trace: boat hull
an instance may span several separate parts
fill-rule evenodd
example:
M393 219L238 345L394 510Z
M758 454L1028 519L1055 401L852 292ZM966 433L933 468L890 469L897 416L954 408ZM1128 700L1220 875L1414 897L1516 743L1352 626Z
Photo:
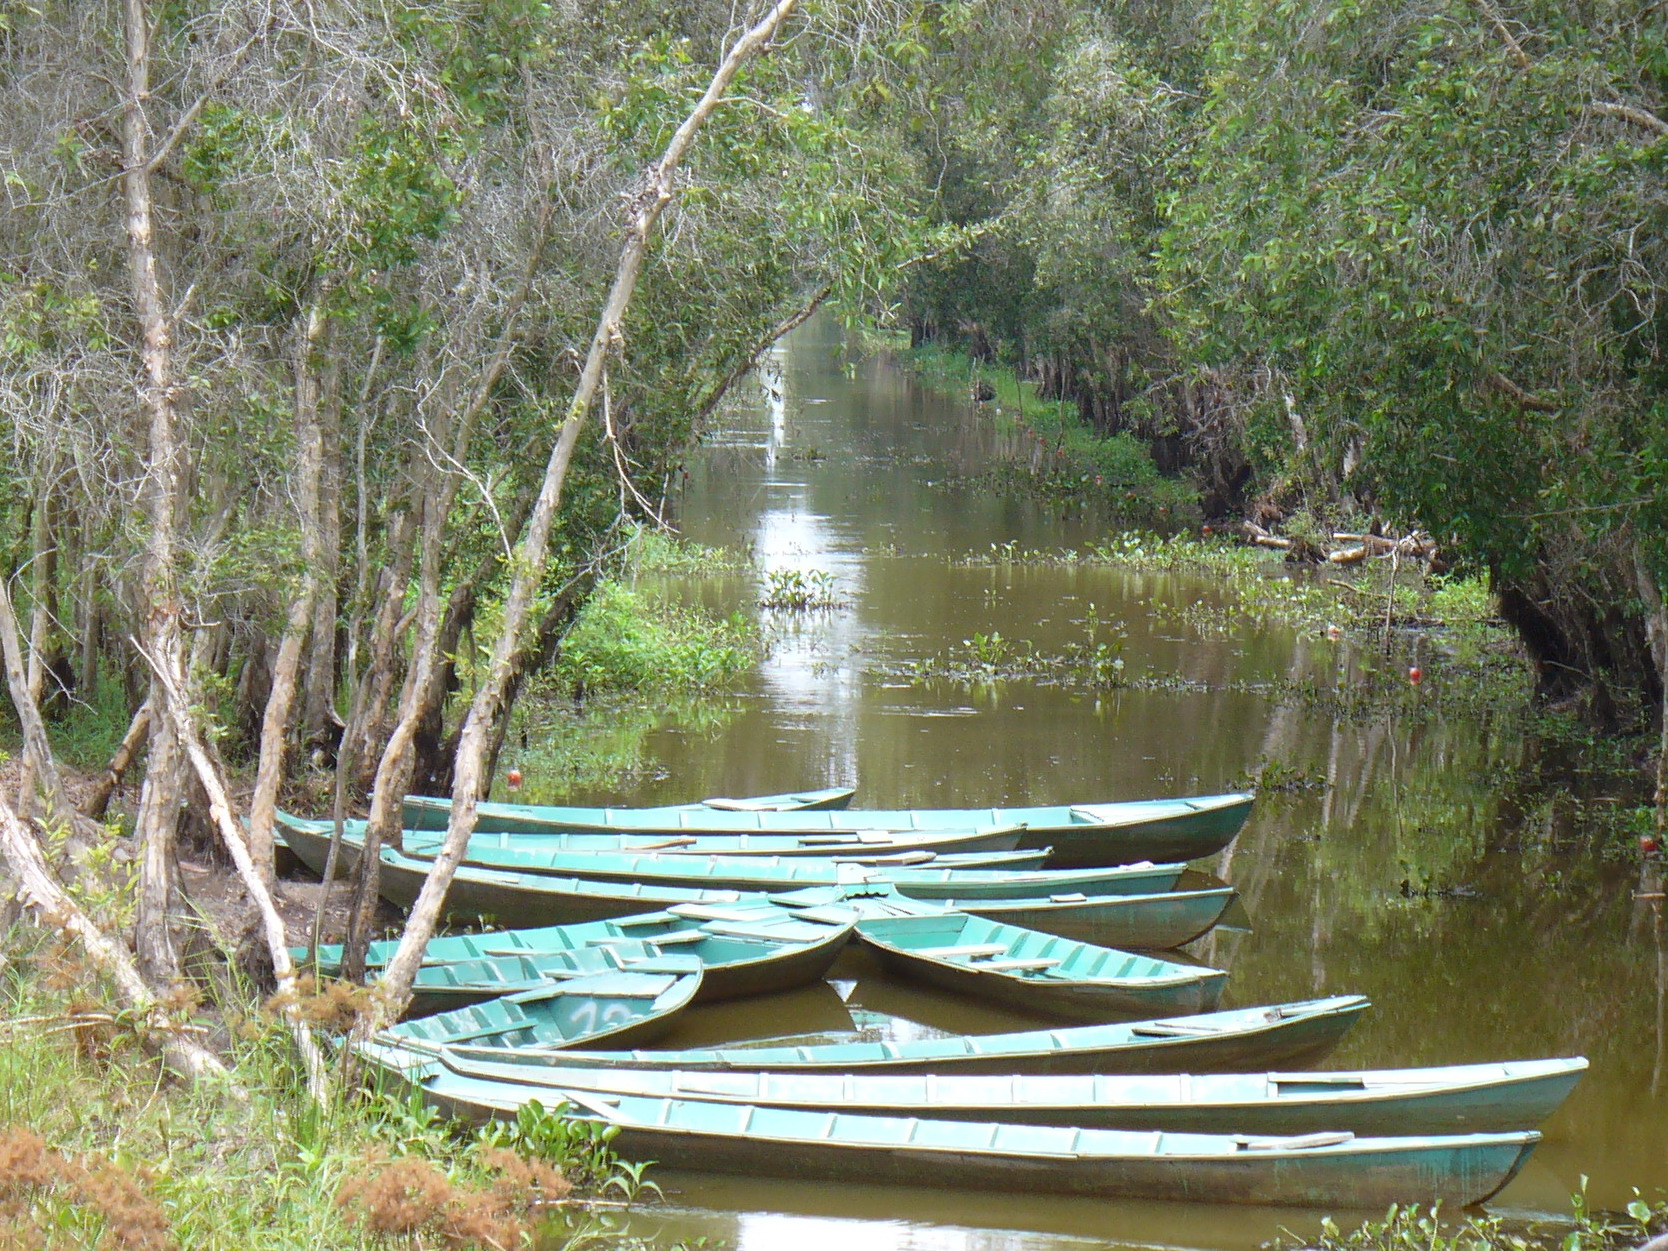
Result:
M559 1057L529 1050L510 1057L513 1063L706 1071L763 1071L787 1073L927 1073L1030 1074L1242 1072L1313 1063L1333 1050L1370 1004L1361 997L1344 997L1226 1014L1234 1023L1205 1033L1215 1023L1203 1017L1120 1025L1086 1026L1003 1035L966 1036L899 1043L838 1042L794 1047L749 1046L693 1051L565 1051Z
M1154 949L1176 948L1208 932L1216 925L1238 894L1233 888L1223 888L1145 895L1091 896L1081 900L1017 899L991 901L963 897L935 901L976 916L1020 927L1049 932L1067 929L1074 935L1108 946ZM900 893L910 893L900 885Z
M883 1183L946 1188L1035 1192L1107 1198L1363 1209L1410 1203L1467 1206L1482 1202L1505 1186L1520 1168L1540 1136L1532 1133L1429 1138L1354 1139L1348 1135L1323 1135L1341 1140L1303 1148L1286 1139L1260 1140L1282 1146L1252 1146L1221 1135L1164 1135L791 1112L679 1100L623 1100L609 1108L572 1091L575 1114L619 1127L610 1145L624 1156L676 1168L757 1175L763 1173L807 1181ZM467 1121L514 1116L527 1099L543 1094L510 1084L475 1081L441 1071L423 1084L426 1096L444 1111Z
M745 942L714 934L704 942L678 943L674 950L694 956L702 962L703 977L693 1003L707 1003L792 990L823 978L853 933L851 926L804 927L827 931L811 941ZM446 1011L481 1002L528 987L481 975L518 962L515 957L500 957L420 968L408 1017ZM564 953L558 948L556 964L577 966L586 973L619 966L607 958L599 947ZM613 946L612 950L624 961L661 954L651 941Z
M445 1056L442 1061L465 1077L633 1096L698 1099L704 1102L952 1120L1197 1133L1298 1134L1343 1130L1366 1136L1507 1132L1538 1126L1559 1108L1588 1068L1584 1058L1350 1073L1171 1074L1148 1076L823 1075L554 1067L541 1069Z
M1216 1009L1228 976L1220 970L1180 965L964 915L868 918L857 922L857 937L875 953L882 965L897 974L963 996L1061 1020L1096 1022L1132 1017L1207 1012Z
M655 810L514 807L487 803L478 808L477 831L533 835L559 833L628 833L663 838L766 832L824 834L863 830L922 831L1012 825L1026 826L1016 845L1026 849L1049 849L1048 868L1089 868L1142 861L1189 861L1215 854L1233 840L1249 815L1253 799L1248 793L1119 804L991 809L884 810L742 813L687 809ZM406 829L443 830L450 810L449 800L408 796L401 817Z

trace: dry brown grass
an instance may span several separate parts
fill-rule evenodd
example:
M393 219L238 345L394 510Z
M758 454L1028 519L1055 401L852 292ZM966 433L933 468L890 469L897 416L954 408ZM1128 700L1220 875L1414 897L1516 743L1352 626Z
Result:
M88 1209L102 1219L103 1231L97 1244L102 1251L170 1251L177 1246L165 1213L146 1188L147 1177L130 1172L100 1156L73 1157L50 1148L39 1134L26 1128L10 1127L0 1131L0 1224L7 1226L7 1245L44 1251L68 1245L41 1223L41 1210L47 1203L66 1204Z
M347 981L332 979L318 979L309 973L296 978L293 989L271 996L264 1007L277 1018L293 1007L309 1025L329 1030L344 1030L351 1027L369 1004L370 988Z
M348 1178L335 1198L346 1219L379 1240L403 1239L452 1249L479 1248L502 1251L525 1244L532 1237L530 1218L543 1205L565 1198L571 1187L556 1169L501 1148L481 1151L478 1159L490 1176L481 1184L458 1183L430 1161L415 1157L368 1163L364 1171Z

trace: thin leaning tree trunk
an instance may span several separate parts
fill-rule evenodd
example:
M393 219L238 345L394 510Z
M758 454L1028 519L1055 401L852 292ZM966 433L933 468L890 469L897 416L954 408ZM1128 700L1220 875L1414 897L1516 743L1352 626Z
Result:
M149 657L165 691L167 717L172 720L209 802L211 815L249 895L259 913L280 996L285 1002L283 1013L306 1069L310 1095L323 1104L329 1091L326 1065L317 1043L294 1002L297 974L288 952L286 927L276 908L266 877L237 823L222 778L198 736L183 695L171 679L171 673L184 669L178 658Z
M432 475L425 484L424 523L421 547L417 631L412 666L403 689L398 719L379 761L357 872L342 963L344 977L362 980L370 924L376 903L382 846L401 846L401 799L409 788L416 768L416 739L434 699L443 699L443 681L447 670L442 663L440 582L444 555L445 529L463 480L459 473L447 475L435 497ZM539 214L536 243L518 289L507 307L497 343L468 400L450 427L450 460L457 465L466 464L472 434L515 350L521 313L532 290L548 240L552 208L547 200Z
M274 823L277 795L283 778L285 752L298 683L303 648L311 628L323 554L319 510L322 463L322 434L318 418L318 381L310 359L324 332L325 318L321 300L315 299L308 309L296 353L294 401L297 443L297 507L301 536L302 575L299 593L291 605L273 669L271 689L264 713L256 778L249 815L249 851L262 882L269 890L274 881Z
M124 736L81 808L82 815L96 821L102 821L112 797L149 733L152 705L147 701L136 711Z
M342 724L336 710L337 638L340 580L341 502L341 417L340 374L338 357L334 353L318 385L317 420L322 452L317 511L319 554L305 676L302 681L299 738L303 744L319 744L326 741L333 725L338 732Z
M512 563L513 577L484 678L471 703L460 735L452 793L452 807L445 839L410 914L395 955L379 983L361 1030L377 1029L397 1017L407 1003L424 948L435 930L448 889L474 828L479 800L485 788L484 765L512 671L512 658L543 575L548 542L575 447L601 381L607 357L622 338L622 327L657 221L675 194L675 175L701 127L716 108L740 68L768 43L796 5L796 0L780 0L763 19L741 36L728 52L699 102L674 134L661 158L651 167L649 185L633 201L620 261L526 528Z

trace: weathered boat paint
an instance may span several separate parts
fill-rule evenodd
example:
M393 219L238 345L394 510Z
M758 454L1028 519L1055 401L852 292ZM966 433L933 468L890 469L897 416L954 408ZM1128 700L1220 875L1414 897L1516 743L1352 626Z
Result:
M763 833L832 834L865 830L921 832L975 826L1025 826L1018 845L1023 848L1050 848L1048 866L1059 868L1106 866L1142 860L1187 861L1214 854L1231 841L1247 819L1254 797L1246 792L1222 795L1117 803L978 809L857 810L837 812L728 813L709 810L660 810L480 805L476 829L536 836L565 832L603 833L626 832L663 838ZM413 830L446 828L450 800L413 796L404 801L403 824Z
M1419 1137L1359 1138L1346 1132L1277 1137L1130 1131L884 1117L833 1111L804 1111L678 1099L611 1096L576 1090L563 1092L467 1077L442 1068L425 1074L421 1087L426 1098L450 1114L473 1120L514 1116L527 1100L565 1093L568 1114L618 1127L610 1146L628 1158L652 1159L668 1167L839 1182L890 1183L971 1189L996 1188L1088 1196L1342 1208L1381 1208L1395 1202L1469 1206L1484 1201L1511 1181L1541 1136L1535 1132Z
M1213 1011L1219 1001L1228 976L1221 970L1179 964L957 913L939 915L872 917L857 921L857 936L876 953L883 965L896 973L956 993L1045 1016L1078 1021L1105 1021L1131 1016Z
M583 1089L605 1093L890 1116L1179 1132L1289 1134L1347 1130L1363 1136L1503 1132L1538 1126L1563 1103L1589 1066L1582 1058L1372 1071L1124 1075L796 1074L562 1067L538 1067L467 1058L445 1049L439 1061L465 1076L544 1087Z
M489 1055L517 1064L693 1070L769 1071L787 1073L1156 1073L1190 1071L1241 1072L1317 1061L1334 1048L1370 1004L1363 996L1344 996L1150 1021L1095 1025L989 1035L963 1035L896 1042L837 1041L799 1046L773 1047L770 1042L716 1049L645 1051L620 1050L544 1051L532 1047ZM458 1055L468 1058L472 1049L461 1046Z

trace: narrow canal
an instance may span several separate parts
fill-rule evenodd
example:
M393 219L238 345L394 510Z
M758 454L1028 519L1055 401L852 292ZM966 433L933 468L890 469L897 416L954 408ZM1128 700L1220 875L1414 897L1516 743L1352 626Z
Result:
M1343 718L1246 690L1259 680L1298 679L1328 687L1366 660L1337 643L1254 626L1231 635L1188 627L1152 607L1213 599L1209 577L1077 567L966 566L956 559L1016 540L1021 547L1077 546L1104 535L1092 521L965 482L1008 448L989 413L931 394L886 361L843 358L837 328L825 320L806 327L773 360L757 406L737 412L691 462L677 517L690 539L754 553L761 573L679 580L660 590L762 617L772 646L716 727L664 726L648 742L655 777L629 791L591 798L641 803L856 783L864 807L981 806L1112 800L1235 789L1265 760L1312 785L1263 798L1240 839L1210 869L1243 892L1244 915L1191 947L1191 956L1232 971L1224 1007L1343 993L1369 994L1376 1006L1327 1066L1375 1068L1585 1054L1594 1067L1496 1210L1562 1213L1585 1173L1593 1202L1615 1206L1668 1185L1668 1080L1664 1051L1665 945L1635 861L1568 849L1565 807L1522 791L1552 749L1487 716ZM1237 1249L1317 1226L1314 1213L787 1182L664 1172L668 1206L635 1223L636 1232L764 1251L862 1247L984 1251L1115 1245ZM854 1027L890 1037L1031 1027L1036 1022L889 981L855 958L816 992L705 1008L665 1046ZM984 634L1050 647L1123 630L1125 671L1183 677L1170 688L1089 695L1016 681L967 686L906 681L900 670ZM774 568L823 572L834 578L838 607L781 620L757 608L763 577Z

